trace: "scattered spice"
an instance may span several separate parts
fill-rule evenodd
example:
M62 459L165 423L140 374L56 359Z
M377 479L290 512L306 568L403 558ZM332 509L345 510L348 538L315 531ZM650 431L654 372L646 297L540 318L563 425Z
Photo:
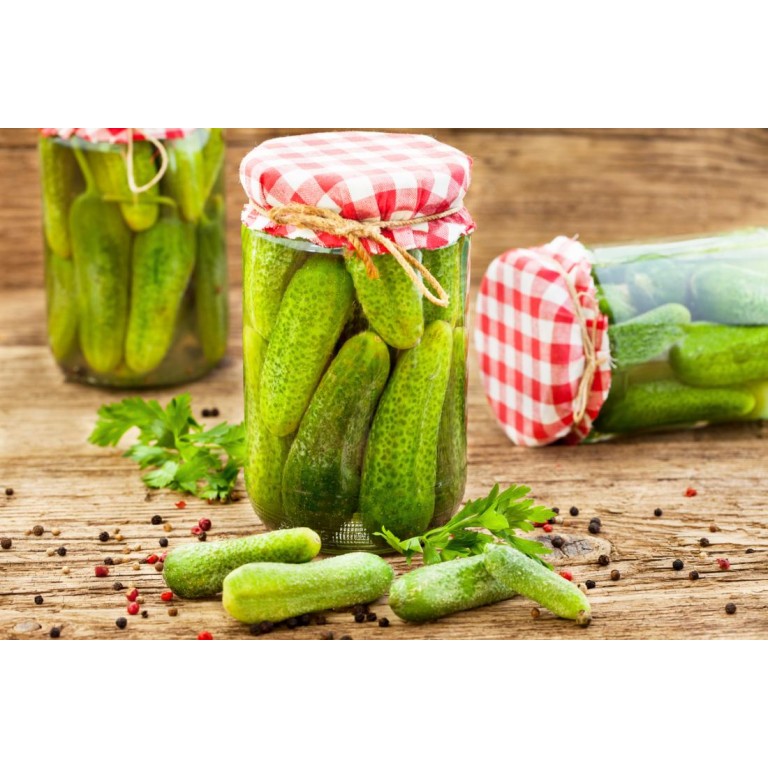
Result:
M207 408L203 408L201 412L203 418L206 418L211 416L211 410Z
M571 516L575 516L574 517L579 515L579 510L576 506L572 506L569 511Z
M585 585L587 589L592 589L596 587L596 582L593 580L589 579L585 581Z
M67 575L70 573L70 568L65 566L61 569L62 574Z
M610 577L612 581L616 581L620 580L621 576L620 571L614 569L614 570L611 571Z
M10 487L7 487L5 490L5 495L10 497L14 495L14 489Z
M598 565L603 566L607 566L610 562L610 558L607 556L609 555L601 554L598 559Z
M142 610L140 616L145 619L149 617L149 615L148 610Z
M95 566L95 577L105 577L109 575L109 568L103 565Z
M173 530L173 526L169 523L167 522L163 524L163 530L167 532L171 532Z
M699 579L700 575L698 571L696 570L692 570L689 574L689 578L691 581L695 581Z
M106 557L103 561L105 565L109 566L114 565L114 559L110 557Z
M151 521L150 521L152 525L159 525L163 523L163 518L159 515L157 514L152 516Z
M196 536L203 532L202 528L199 527L201 526L196 525L191 528L191 533Z
M548 523L546 523L541 526L544 531L544 532L548 533L552 532L553 528L552 524Z
M158 555L157 555L153 553L149 555L146 559L146 563L151 564L152 564L156 563L159 559Z
M43 596L38 594L34 597L34 601L36 605L42 605L44 601Z
M135 601L137 603L140 605L143 605L145 601L145 598L142 596L138 596Z
M120 533L120 529L121 528L117 527L113 529L113 534L117 534Z
M176 607L172 607L168 609L168 615L172 617L176 617L178 614L178 610Z
M126 628L127 624L128 623L126 618L124 617L120 617L116 619L116 626L121 630Z
M352 640L352 638L350 635L346 634L339 637L340 640Z
M62 546L55 550L57 554L62 557L66 556L67 552L67 551L66 547Z
M171 601L172 600L174 595L172 591L164 591L160 596L162 601L167 602Z
M198 633L197 639L200 640L213 640L213 636L210 632L206 631L205 631Z
M383 617L378 620L378 624L380 628L381 627L385 628L390 626L390 623L388 618L387 617Z
M684 567L684 562L680 559L675 559L672 564L672 566L673 570L677 571L681 571Z
M217 417L220 415L219 408L215 407L211 409L210 413L211 417Z
M103 531L98 535L98 540L101 542L105 542L109 541L110 537L110 535L107 531Z
M32 533L36 536L42 536L44 532L44 528L43 526L38 524L39 525L35 525L32 529Z
M557 506L551 508L553 513L556 515L558 515L560 511L559 507L555 507Z
M46 551L46 553L48 557L52 557L55 553L55 548L48 548Z
M56 639L60 637L61 633L61 627L55 626L50 629L49 635L51 638Z
M323 625L327 624L327 620L324 614L319 614L315 616L315 624L318 625Z
M164 548L168 546L168 539L165 537L161 537L158 542L160 546Z
M360 604L356 604L350 607L351 613L355 615L362 613L367 613L368 607L364 605Z
M118 581L115 581L113 585L113 589L116 591L120 591L124 588L122 583Z
M712 523L709 527L709 531L713 533L718 532L721 530L716 524Z
M363 623L365 620L365 614L361 612L354 615L354 621L357 623Z
M557 521L555 515L547 520L547 523L551 525L554 525Z
M124 537L120 534L116 534L115 536L115 540L118 542L122 542L124 539Z
M59 536L61 532L59 529L55 528L51 530L51 532L54 537L58 537Z
M140 566L139 563L133 563L132 568L132 569L136 571L140 570Z
M737 609L735 604L732 602L730 602L726 604L725 609L726 614L732 615L735 614Z
M320 638L323 640L333 640L334 638L334 633L330 631L326 631L321 633Z
M687 487L685 491L684 492L684 496L690 498L690 497L694 497L698 494L697 490L691 487Z
M367 614L366 615L366 621L371 622L376 621L378 617L376 613L372 612Z
M537 619L539 618L541 614L539 609L535 607L533 607L530 612L533 619Z
M593 521L589 523L588 528L589 533L594 534L599 534L601 531L601 527L599 523Z
M751 554L755 553L756 550L752 548L749 548L745 550L746 555L747 554Z
M12 539L5 537L3 537L0 541L0 546L3 549L7 550L11 548L12 546Z
M662 509L657 507L657 508L654 509L654 516L659 517L661 517L663 513L663 511Z
M126 597L129 602L134 602L138 596L139 594L138 589L134 588L127 593Z
M573 577L571 572L569 571L564 570L559 572L560 576L568 581L572 581Z
M199 541L206 541L207 539L207 533L203 530L197 537Z
M198 521L198 525L202 531L208 531L212 528L212 523L210 519L206 518L202 518Z
M140 608L139 604L136 602L132 602L128 604L127 609L128 614L135 615L139 612Z
M729 570L731 566L730 561L726 558L717 558L718 567L722 570Z
M561 536L557 535L551 539L552 546L558 549L562 549L564 545L564 540Z
M184 509L187 506L185 501L184 500L180 500L175 503L176 508L180 509Z
M164 564L162 561L158 561L160 562L155 563L154 567L157 572L162 572L164 569Z

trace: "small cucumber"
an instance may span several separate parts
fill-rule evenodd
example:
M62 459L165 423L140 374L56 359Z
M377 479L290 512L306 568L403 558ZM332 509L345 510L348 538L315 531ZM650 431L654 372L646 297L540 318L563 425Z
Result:
M692 278L693 311L695 319L719 323L737 325L768 325L768 281L763 273L730 265L711 265L700 270Z
M587 626L591 620L591 607L586 597L576 585L513 547L500 545L490 545L485 552L484 564L490 575L508 589L513 590L537 602L557 616L572 620L582 626Z
M236 619L243 622L279 621L302 614L371 602L384 595L392 582L393 570L385 560L371 553L356 552L295 566L283 563L252 563L244 565L230 573L224 580L222 600L225 610Z
M204 213L197 230L197 256L194 281L196 318L197 328L204 356L209 363L216 364L226 353L229 316L229 306L227 288L228 282L223 199L218 195L215 203L210 206L211 212L210 218Z
M128 173L126 161L126 149L122 148L103 151L89 151L88 161L96 181L96 186L102 195L127 200L120 203L120 209L127 224L135 232L143 231L153 226L159 217L159 203L153 200L157 195L156 191L151 189L138 194L131 192L128 182ZM155 178L157 170L154 157L155 149L148 141L136 141L133 148L133 162L134 180L139 187Z
M421 295L409 277L395 259L389 254L372 257L380 276L373 279L367 276L365 264L358 258L353 255L346 259L347 270L352 277L357 297L371 326L387 344L398 349L406 349L414 347L419 341L424 331L424 318Z
M160 365L171 347L177 325L177 318L195 263L195 228L170 214L160 220L150 229L138 234L135 239L133 251L130 311L125 349L125 359L129 368L136 374L148 373Z
M185 137L166 141L165 146L168 156L168 165L163 181L165 187L178 204L182 218L189 222L196 222L201 216L205 202L206 169L203 154L203 149L207 141L207 132L198 130Z
M464 296L462 290L462 271L464 267L464 256L466 244L466 238L462 237L456 243L440 249L422 251L422 260L424 265L438 281L450 297L448 307L441 307L426 300L423 305L424 323L428 325L435 320L443 320L454 326L463 324L464 312Z
M457 508L463 497L465 487L467 470L466 415L466 336L464 327L456 327L453 332L453 343L450 373L443 406L438 436L434 525L443 525Z
M630 298L628 287L624 284L605 283L598 286L597 293L599 304L600 312L609 318L610 323L615 324L621 323L631 319L638 314L637 309L633 305Z
M435 490L438 436L442 411L450 370L453 335L449 324L438 320L428 326L420 343L414 348L401 353L379 404L372 426L364 460L360 499L360 511L363 524L371 535L385 526L401 539L424 533L435 512Z
M306 253L271 240L260 233L252 231L243 225L241 231L243 270L244 313L246 322L268 340L271 336L285 291L296 271L303 265L307 258Z
M262 370L268 342L249 326L245 324L243 337L245 417L246 433L246 455L244 473L248 494L260 519L272 527L278 527L283 524L282 505L282 477L284 465L291 445L291 437L278 437L266 428L261 417L260 406L260 390Z
M206 142L202 149L203 169L203 189L202 198L204 204L208 202L222 175L226 152L226 146L222 128L211 128Z
M73 260L69 258L62 258L46 248L45 279L47 304L47 327L49 343L55 360L62 362L74 348L77 335L77 298Z
M768 420L768 380L751 383L746 387L755 399L755 407L748 413L746 418L753 420Z
M230 572L247 563L262 562L304 563L313 559L320 552L320 536L309 528L293 528L216 542L194 543L172 549L164 562L163 576L168 587L177 595L183 598L202 598L220 593L224 579Z
M75 185L78 173L76 161L71 151L52 137L41 137L39 143L39 153L41 169L43 226L46 243L54 255L61 259L69 259L72 254L69 226L69 212L75 191Z
M296 430L329 361L336 343L352 310L353 298L352 282L340 259L314 255L296 272L285 293L270 340L262 374L261 399L261 413L265 424L275 435L284 436Z
M692 264L679 259L675 260L667 258L647 258L628 264L628 283L631 300L641 313L666 304L687 304Z
M677 377L686 384L701 387L720 387L768 378L768 327L731 326L696 324L688 327L684 338L675 345L670 354L670 362Z
M754 409L755 399L751 394L734 389L705 389L687 386L676 381L657 381L630 385L614 399L611 395L603 406L595 423L596 430L606 434L623 433L666 426L692 424L698 422L717 422L740 418Z
M325 538L336 531L357 510L363 454L374 412L388 378L390 366L389 350L380 337L371 332L364 332L347 341L332 362L320 383L303 418L287 459L283 475L283 501L286 520L292 524L314 524Z
M485 554L461 558L418 568L396 579L391 586L388 601L390 606L397 616L406 621L415 622L431 621L458 612L498 602L513 597L517 592L505 586L490 575L485 565Z

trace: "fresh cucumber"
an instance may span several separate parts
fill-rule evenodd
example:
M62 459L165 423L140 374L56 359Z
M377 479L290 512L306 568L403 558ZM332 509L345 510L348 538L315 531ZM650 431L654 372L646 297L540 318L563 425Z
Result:
M393 570L385 560L371 553L356 552L299 565L280 563L250 563L237 568L224 579L222 600L225 610L236 619L243 622L279 621L302 614L371 602L384 595L392 582Z
M184 598L197 598L211 596L221 592L224 579L230 572L247 563L264 562L305 563L313 559L320 552L320 538L316 532L307 528L293 528L215 542L192 543L170 550L164 562L163 576L168 587L177 595Z
M485 554L443 562L418 568L396 579L391 586L388 601L391 608L401 619L412 622L431 621L458 612L498 602L513 597L517 591L507 587L491 576L485 565Z

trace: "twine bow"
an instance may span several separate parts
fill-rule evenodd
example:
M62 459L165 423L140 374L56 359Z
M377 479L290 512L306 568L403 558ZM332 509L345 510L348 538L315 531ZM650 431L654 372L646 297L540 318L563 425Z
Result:
M128 128L128 133L127 150L125 158L127 173L127 180L130 191L135 194L140 194L147 191L157 185L164 175L167 169L169 160L167 151L164 145L159 140L148 133L144 133L145 138L149 142L156 148L161 159L160 168L151 180L140 186L138 186L135 179L134 162L134 128Z
M394 257L422 296L437 306L447 307L450 297L432 273L403 247L383 235L381 230L406 227L441 219L461 211L461 206L440 213L405 220L383 221L359 221L345 218L331 210L300 203L289 203L267 209L250 200L254 209L278 225L292 226L337 236L346 240L354 254L364 263L367 276L372 279L378 278L379 273L370 255L361 241L366 238L378 244ZM417 271L433 289L433 294L418 277Z

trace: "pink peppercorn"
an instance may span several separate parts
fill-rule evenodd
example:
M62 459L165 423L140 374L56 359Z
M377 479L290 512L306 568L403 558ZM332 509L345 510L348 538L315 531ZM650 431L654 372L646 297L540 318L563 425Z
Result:
M731 566L730 561L726 558L717 558L717 562L721 570L729 570Z
M100 565L95 567L95 577L105 577L109 575L109 568L104 565Z
M131 602L127 607L127 612L131 615L135 615L139 613L140 608L139 604L135 602Z
M573 577L571 572L567 571L560 571L559 574L560 576L569 581L572 581Z
M195 526L191 528L191 533L196 536L202 533L204 531L199 526Z
M213 640L213 637L211 633L207 631L202 631L204 632L199 633L197 637L198 640Z
M203 531L209 531L212 526L211 520L207 518L201 518L198 523L199 528Z
M542 526L543 531L547 533L548 533L552 532L553 528L552 524L547 523Z
M687 487L684 493L685 498L686 497L695 497L697 494L697 490L691 487Z
M153 564L157 562L158 562L159 558L157 554L151 554L146 558L146 562L149 564Z
M184 509L186 507L186 503L184 500L180 500L175 503L176 508L180 509Z
M138 589L135 588L126 594L126 597L129 602L133 602L136 600L139 595Z
M162 593L161 594L161 600L167 602L172 600L173 598L173 593L170 591L166 591Z

